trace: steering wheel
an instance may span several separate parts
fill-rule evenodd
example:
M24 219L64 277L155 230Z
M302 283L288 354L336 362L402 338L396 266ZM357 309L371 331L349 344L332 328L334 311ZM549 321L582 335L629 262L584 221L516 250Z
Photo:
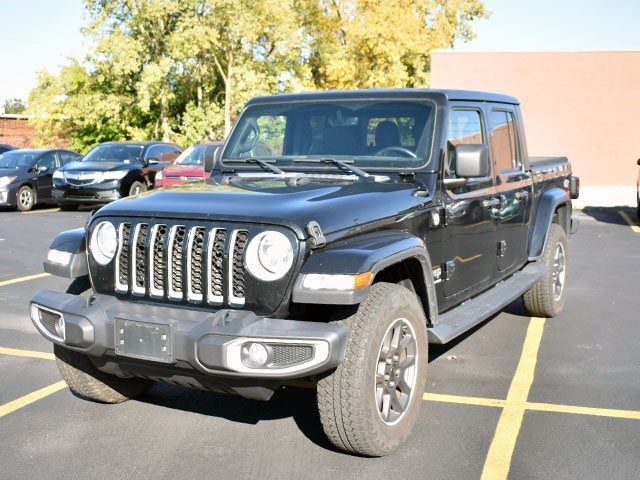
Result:
M393 156L386 154L393 152L398 152L404 154L409 157L413 158L417 158L415 153L407 148L399 146L389 146L391 147L386 147L382 149L375 153L376 156Z

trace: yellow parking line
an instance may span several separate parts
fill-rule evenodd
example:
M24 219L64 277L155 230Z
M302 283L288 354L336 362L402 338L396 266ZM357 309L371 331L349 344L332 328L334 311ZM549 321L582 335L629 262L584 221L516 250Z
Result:
M526 402L525 408L529 410L552 412L561 413L576 414L607 417L640 420L640 411L623 410L588 407L565 405Z
M55 357L53 353L29 350L17 349L0 347L0 354L5 355L23 357L41 359L51 360L55 360Z
M46 213L51 212L60 211L60 208L51 208L49 209L33 210L26 212L19 212L23 215L28 214L30 214Z
M2 287L14 284L23 282L37 279L46 277L51 275L48 273L39 273L41 274L37 274L16 278L12 279L3 281L0 281L0 287Z
M537 355L541 341L545 319L535 317L530 320L520 360L507 395L507 398L486 458L481 478L483 480L506 479L509 472L512 456L522 423L525 410L524 407L534 378Z
M433 393L424 393L423 400L437 402L451 403L471 405L490 407L496 407L501 408L505 406L505 400L488 398L474 397L450 395Z
M640 226L637 226L626 213L622 211L617 211L620 215L626 222L632 230L632 231L636 233L640 233Z
M17 399L0 406L0 418L17 410L35 402L52 394L65 388L67 384L63 381L59 381L51 385L35 391Z

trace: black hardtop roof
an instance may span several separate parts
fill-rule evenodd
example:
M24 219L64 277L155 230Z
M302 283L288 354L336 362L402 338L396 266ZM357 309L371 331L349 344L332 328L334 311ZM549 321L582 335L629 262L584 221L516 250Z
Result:
M325 100L374 99L379 98L417 99L438 96L451 100L477 101L519 104L518 100L514 97L502 94L488 92L468 90L413 88L399 88L397 89L372 89L350 90L335 90L312 92L291 93L257 97L250 100L246 105L280 102L287 102Z
M106 142L101 142L95 146L102 145L121 145L142 146L148 146L158 144L177 146L177 145L171 142L157 141L110 141Z

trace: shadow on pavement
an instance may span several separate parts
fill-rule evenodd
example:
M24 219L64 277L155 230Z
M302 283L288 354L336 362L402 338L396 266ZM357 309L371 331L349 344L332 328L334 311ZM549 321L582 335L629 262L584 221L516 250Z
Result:
M581 210L583 214L587 215L600 222L618 225L628 225L624 218L618 213L621 211L625 212L634 223L638 224L637 214L634 208L626 207L587 207Z

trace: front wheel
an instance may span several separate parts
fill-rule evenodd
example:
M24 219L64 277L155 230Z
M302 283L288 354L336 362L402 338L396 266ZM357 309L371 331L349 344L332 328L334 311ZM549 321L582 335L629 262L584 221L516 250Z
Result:
M17 193L17 207L19 211L25 212L31 210L35 204L35 193L33 189L26 185L20 188Z
M550 318L558 315L562 310L566 301L567 291L566 287L567 277L568 243L564 229L556 223L552 223L549 228L547 240L541 261L546 267L546 275L523 295L524 305L529 315L533 316Z
M356 313L341 322L348 328L348 343L344 361L330 374L318 381L317 398L320 417L325 433L332 444L341 450L365 456L381 456L392 452L407 439L411 432L419 411L425 387L428 349L426 320L421 304L416 295L402 286L386 283L377 283L372 286L366 299L360 304Z
M147 187L146 184L140 181L134 181L131 185L129 189L129 196L138 195L142 193L147 191Z

